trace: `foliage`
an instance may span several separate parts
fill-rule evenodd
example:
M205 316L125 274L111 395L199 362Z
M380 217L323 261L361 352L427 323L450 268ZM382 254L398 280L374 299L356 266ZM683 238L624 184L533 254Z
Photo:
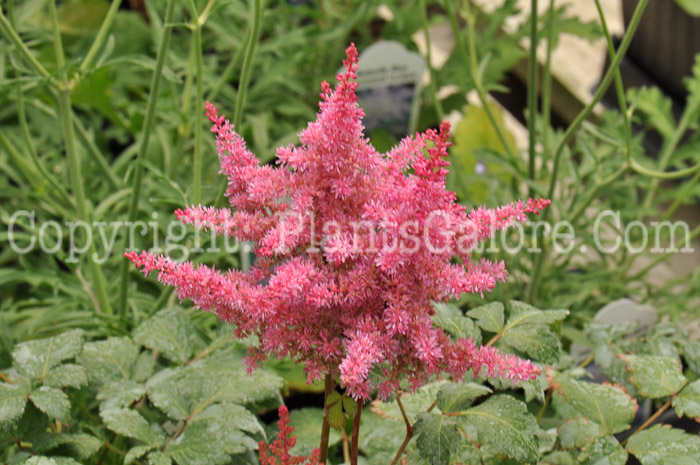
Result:
M229 343L226 333L211 342L199 337L187 312L177 309L164 309L137 327L133 337L125 336L85 342L82 330L70 331L54 337L20 343L13 350L13 366L3 371L0 387L0 442L6 450L0 458L3 462L24 463L41 458L64 464L109 459L107 463L131 463L147 457L148 463L204 464L223 464L247 455L258 448L258 442L266 439L265 429L254 413L261 409L279 405L282 379L263 369L249 375L241 366L242 353ZM170 346L173 333L183 337L192 343L189 355L157 348ZM149 336L144 344L136 342L146 330Z

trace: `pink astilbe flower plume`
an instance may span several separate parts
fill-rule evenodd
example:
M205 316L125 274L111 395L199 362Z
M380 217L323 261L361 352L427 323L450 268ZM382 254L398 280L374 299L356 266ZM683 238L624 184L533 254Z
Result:
M297 456L292 456L289 451L295 446L297 437L292 436L294 428L290 423L290 418L288 410L286 406L279 407L279 417L278 425L279 429L278 438L269 446L263 441L259 442L260 461L261 465L321 465L319 449L314 449L309 457Z
M433 375L446 372L459 379L469 372L519 381L534 378L540 370L530 363L492 348L479 348L470 340L453 341L440 329L432 325L433 303L447 301L465 293L487 293L508 276L504 263L472 258L471 251L494 233L526 220L526 213L538 214L550 201L530 199L494 209L479 208L468 212L446 188L449 123L405 139L386 154L377 153L363 133L363 110L357 105L356 88L357 50L351 44L335 89L323 82L319 115L300 134L300 145L278 148L278 167L261 166L227 119L210 103L205 106L216 137L221 170L228 178L227 194L231 208L190 206L175 213L183 222L255 243L256 264L251 270L222 272L202 265L181 264L154 254L131 252L125 255L146 273L158 270L160 282L176 287L180 299L190 299L201 309L215 311L222 320L235 324L238 337L257 336L258 344L250 352L249 367L269 356L289 356L303 364L309 382L330 374L355 398L368 398L375 389L381 398L390 395L405 378L416 388Z

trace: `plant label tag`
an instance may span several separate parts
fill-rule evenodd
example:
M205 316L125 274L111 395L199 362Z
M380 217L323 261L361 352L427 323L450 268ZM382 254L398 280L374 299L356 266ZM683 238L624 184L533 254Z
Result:
M397 138L401 138L416 131L419 96L421 83L426 66L425 60L417 53L412 52L396 41L381 41L367 48L359 57L358 81L359 85L357 92L359 103L365 111L364 125L368 132L382 128Z

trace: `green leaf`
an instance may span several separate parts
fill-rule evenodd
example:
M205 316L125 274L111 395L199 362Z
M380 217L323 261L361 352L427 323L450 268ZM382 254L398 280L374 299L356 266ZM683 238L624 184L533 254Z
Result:
M92 435L81 433L75 434L45 432L32 440L33 450L40 453L47 453L59 446L64 446L63 449L79 459L86 460L103 447L104 441Z
M328 419L330 426L336 429L341 430L345 428L346 422L346 418L343 412L342 402L342 398L339 392L335 391L328 397L327 405L328 407Z
M164 435L161 430L153 428L137 411L126 409L116 409L103 411L99 414L107 427L111 430L117 433L130 438L136 439L151 446L157 447L161 445L165 439Z
M483 329L490 332L497 333L503 329L504 325L504 306L499 302L494 302L489 304L478 307L467 312L468 316L476 320L478 325Z
M64 423L69 422L71 405L68 396L62 391L58 389L42 385L39 389L32 392L29 397L30 399L38 409L47 414L49 418L58 420Z
M128 380L117 380L105 385L98 391L97 400L101 400L100 410L105 410L127 408L146 394L146 390L141 384Z
M660 398L676 394L686 385L688 381L683 374L679 359L648 355L619 355L620 358L627 363L628 369L630 376L629 380L638 390L642 395L652 398Z
M671 100L667 97L656 87L645 87L629 89L627 93L628 100L633 103L636 108L640 113L645 122L660 133L666 139L671 138L675 130L676 122L672 112L672 108Z
M83 343L83 330L73 330L53 337L20 343L16 345L12 355L14 362L14 367L22 374L35 379L43 379L47 376L49 369L58 365L63 361L74 357L79 353Z
M75 364L61 364L49 370L47 375L44 381L44 385L57 388L69 387L78 388L87 385L87 375L85 370L82 366Z
M167 456L171 457L180 465L198 464L219 465L230 462L230 454L237 454L257 448L257 442L243 433L239 428L235 427L236 423L236 418L226 418L225 414L232 411L216 411L218 406L211 406L204 412L191 421L181 435L169 444L164 451ZM232 406L238 409L233 414L240 414L245 410L238 406Z
M437 406L442 412L449 413L457 412L467 409L473 402L476 398L493 392L490 388L475 383L465 382L455 383L451 382L442 385L437 395Z
M667 425L656 425L631 436L626 446L628 451L634 455L644 465L697 465L700 461L700 438L689 434L679 429L672 428Z
M256 416L241 405L227 403L225 404L215 404L209 407L195 417L194 421L206 421L211 424L216 424L227 431L239 430L261 439L266 439L265 431L262 425Z
M124 460L123 465L129 465L150 451L153 450L154 446L146 445L141 445L133 447L129 450L125 456Z
M472 338L476 344L481 344L481 332L476 326L473 320L463 315L460 309L454 305L439 303L433 303L436 313L432 318L434 324L444 330L456 339L466 338L467 339Z
M77 360L86 370L90 381L99 384L105 384L114 380L125 379L131 379L131 368L138 356L139 349L130 338L126 337L118 338L113 337L103 341L91 342L85 344L81 353Z
M540 461L538 465L576 465L576 461L569 452L559 451L555 451L545 455Z
M167 358L173 361L183 363L189 360L193 353L195 340L192 322L182 309L164 309L145 321L134 331L133 336L135 342L151 349L159 351Z
M421 456L429 461L433 465L449 465L452 454L456 452L460 443L464 441L461 436L454 418L447 417L443 415L423 412L417 416L417 420L414 426L414 430L417 437L417 449Z
M696 17L700 17L700 0L676 0L676 3L682 8L689 14Z
M158 408L171 418L177 420L184 420L189 417L191 409L190 401L183 392L186 386L181 387L182 383L181 380L184 375L184 369L178 368L162 370L148 381L147 386L147 390L150 401Z
M584 447L579 455L578 460L581 465L597 465L601 464L612 465L626 465L628 458L628 453L622 447L618 441L612 436L604 436L595 439L589 444Z
M560 348L559 337L551 330L550 325L562 320L570 313L566 310L553 310L543 311L521 302L511 300L511 312L507 323L501 332L501 337L499 343L525 354L531 358L547 364L554 364L559 360Z
M530 358L546 364L555 364L559 359L560 349L559 338L545 326L537 325L525 325L510 329L504 333L499 342L502 344L525 354Z
M13 424L21 418L26 406L28 390L22 384L12 384L0 383L0 432Z
M617 387L609 385L602 385L576 380L568 375L559 373L549 369L547 375L551 387L555 392L554 396L560 396L567 406L578 414L595 421L601 426L606 433L612 434L627 430L637 411L637 404L636 400Z
M696 421L700 421L700 380L697 380L689 384L678 393L678 395L673 398L672 403L674 409L679 416L686 416L695 419Z
M353 418L357 414L358 410L358 404L353 398L343 396L343 408L349 418Z
M172 465L172 459L160 451L153 451L148 454L148 461L149 465ZM183 463L189 463L191 462L183 461ZM202 463L211 463L207 461Z
M495 455L504 455L521 462L536 462L538 455L538 444L537 435L539 428L533 416L528 412L526 404L508 395L495 395L479 405L461 413L459 418L462 425L474 428L478 433L477 442L482 445L482 450L487 451Z
M558 433L558 437L561 448L568 450L581 448L596 438L605 435L599 424L587 418L574 418L576 419L566 421L559 429Z

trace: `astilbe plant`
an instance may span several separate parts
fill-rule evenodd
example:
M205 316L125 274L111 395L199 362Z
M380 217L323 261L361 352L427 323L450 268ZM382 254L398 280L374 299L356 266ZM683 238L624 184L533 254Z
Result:
M377 153L363 133L363 110L357 105L357 52L353 44L346 50L345 72L338 75L335 89L323 82L319 115L300 134L301 145L277 149L278 166L260 165L226 118L207 102L207 114L216 137L221 170L229 179L227 193L231 208L218 209L196 205L175 212L183 222L255 243L255 265L245 273L237 270L222 272L210 267L177 262L146 252L130 252L125 255L146 273L158 270L161 283L176 287L180 299L191 299L198 308L215 311L222 320L234 324L237 337L257 336L257 343L248 356L249 369L268 356L289 356L303 365L309 382L326 377L326 396L337 381L353 398L363 401L374 393L384 399L397 391L403 378L415 389L432 376L445 372L457 380L469 372L518 381L532 379L540 372L532 363L489 347L477 347L472 339L453 340L432 324L433 302L445 302L466 292L483 294L507 278L504 263L473 259L471 252L482 241L548 206L549 200L528 200L493 209L466 210L446 188L449 123L405 139L386 154Z

